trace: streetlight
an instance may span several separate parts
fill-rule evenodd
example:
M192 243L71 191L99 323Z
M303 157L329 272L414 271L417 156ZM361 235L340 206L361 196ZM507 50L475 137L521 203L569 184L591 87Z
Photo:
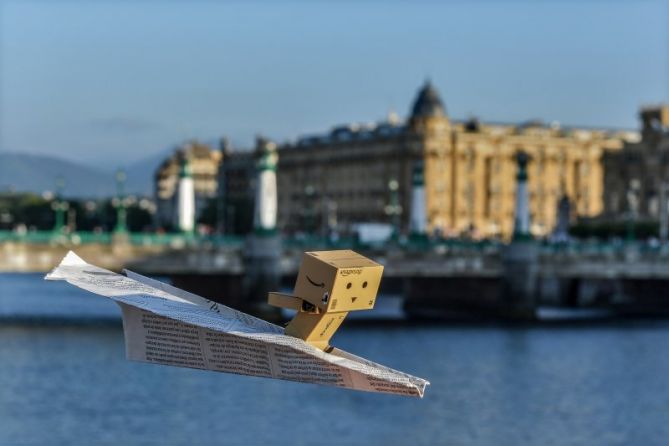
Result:
M336 233L337 229L337 202L334 200L329 198L325 200L324 207L324 216L323 220L324 232L324 236L331 240L336 239L337 235Z
M126 174L122 169L118 169L115 176L117 188L117 196L112 201L112 206L116 208L117 212L117 219L114 232L118 234L127 233L127 209L128 201L125 196L124 190L124 186L126 179Z
M669 224L668 220L669 212L667 200L668 200L669 184L665 179L660 185L659 221L659 235L662 246L666 245L669 231Z
M307 184L304 189L305 199L305 206L303 211L304 219L304 229L307 234L312 235L315 229L316 210L314 206L314 201L316 193L316 190L314 186L310 184Z
M65 183L64 178L59 176L56 180L55 186L56 184L55 198L51 206L55 213L55 222L53 230L54 233L59 234L64 233L65 223L65 213L69 208L69 203L62 199L62 190L64 189Z
M399 193L398 195L399 184L396 179L391 179L388 183L388 188L390 192L390 200L388 205L386 205L384 209L386 214L390 217L393 227L393 231L395 237L399 236L400 228L400 217L402 213L402 207L399 203Z
M635 237L635 224L638 216L639 202L639 198L640 180L635 179L630 182L627 192L628 211L627 216L627 241L634 241Z

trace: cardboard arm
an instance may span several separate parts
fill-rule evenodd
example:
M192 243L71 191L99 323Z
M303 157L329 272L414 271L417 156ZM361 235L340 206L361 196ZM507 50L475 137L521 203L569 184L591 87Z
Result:
M297 311L301 311L303 300L294 296L282 293L270 292L268 295L268 304L276 307L283 308L292 309Z

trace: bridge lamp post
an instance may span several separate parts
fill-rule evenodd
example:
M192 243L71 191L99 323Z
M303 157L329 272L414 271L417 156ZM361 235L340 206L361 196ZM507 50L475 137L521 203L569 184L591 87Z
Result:
M514 225L513 240L532 240L530 229L531 225L530 216L528 186L527 188L528 178L527 167L530 157L523 151L516 153L516 160L518 168L516 179L516 198L514 214Z
M313 235L316 231L316 211L314 204L315 202L316 190L314 186L310 184L306 184L304 191L305 200L304 217L304 226L305 232L309 235Z
M631 181L627 191L628 212L627 215L627 233L626 237L627 241L635 241L635 226L638 215L639 201L639 193L640 185L638 180Z
M393 178L388 183L388 187L390 194L390 199L389 204L385 206L385 213L390 217L393 228L393 236L398 238L400 231L400 219L402 212L402 207L399 203L399 182Z
M337 202L332 199L327 199L325 202L324 211L325 215L324 216L325 236L331 241L337 239Z
M665 179L660 185L659 221L659 235L660 241L663 246L666 245L669 233L669 222L668 220L669 216L668 201L669 183Z
M120 234L128 232L127 225L127 209L128 201L125 196L124 185L127 178L125 172L121 169L117 169L116 176L117 196L112 200L112 204L116 209L117 219L116 224L114 229L114 233Z
M62 192L65 185L65 180L61 177L56 178L56 188L55 199L52 203L51 207L55 212L55 222L53 230L54 233L60 234L64 232L65 224L65 213L69 208L69 203L62 198Z
M412 175L412 189L410 215L410 234L413 239L420 240L425 238L427 231L427 227L425 191L424 170L424 162L421 160L414 164Z

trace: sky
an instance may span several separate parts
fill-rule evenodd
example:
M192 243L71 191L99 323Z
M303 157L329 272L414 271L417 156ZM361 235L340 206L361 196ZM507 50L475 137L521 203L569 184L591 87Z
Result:
M669 1L406 1L191 2L181 1L0 1L0 151L49 154L98 166L128 164L194 138L212 142L226 134L239 149L251 146L256 133L281 141L351 122L374 122L385 118L391 109L405 118L418 89L428 77L439 90L450 116L456 120L476 116L485 121L518 122L536 118L571 125L637 129L639 105L669 101Z

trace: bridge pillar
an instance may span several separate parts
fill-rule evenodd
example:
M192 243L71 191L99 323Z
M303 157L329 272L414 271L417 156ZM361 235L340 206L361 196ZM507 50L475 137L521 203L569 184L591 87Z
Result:
M244 255L245 275L243 282L245 310L266 319L280 319L280 309L267 305L267 294L271 291L278 291L280 284L280 262L282 251L282 243L276 227L277 215L277 198L276 167L279 160L275 143L258 136L256 143L256 155L258 159L256 166L256 188L254 215L254 232L247 237Z
M538 292L538 274L539 270L538 257L539 252L537 244L531 240L515 240L505 248L503 255L503 271L500 304L500 309L503 316L515 319L534 319Z
M531 236L530 229L529 195L527 188L527 165L530 157L522 151L517 154L518 173L517 180L514 233L512 241L505 249L503 255L503 285L501 291L501 311L505 316L516 319L533 319L535 315L538 286L539 255L538 246Z
M112 232L111 245L112 253L116 256L129 256L132 252L132 246L130 242L129 232Z
M245 274L242 282L244 299L243 310L264 319L275 320L280 319L280 309L267 305L267 294L272 291L279 291L281 275L280 264L282 247L281 238L277 235L265 235L251 234L246 241L244 256Z

